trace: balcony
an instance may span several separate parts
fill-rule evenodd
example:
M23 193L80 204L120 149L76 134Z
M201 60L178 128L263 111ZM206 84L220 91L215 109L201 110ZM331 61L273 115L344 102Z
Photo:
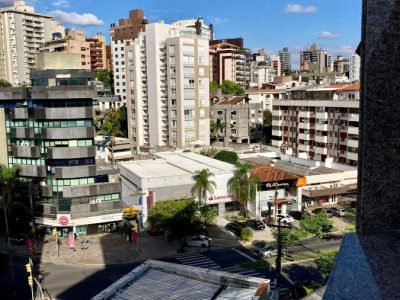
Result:
M349 114L348 120L351 121L359 122L359 114Z
M316 116L314 116L318 119L327 119L328 117L328 113L326 112L316 112Z
M34 108L34 120L60 120L81 119L93 119L93 107L69 107L67 108Z
M47 158L52 159L67 159L82 158L95 157L96 155L96 149L95 145L90 147L60 147L48 148L47 151Z
M310 118L310 112L308 111L299 111L298 116L301 118Z
M321 143L327 143L328 141L328 137L326 136L321 136L315 135L315 141Z
M73 127L69 128L42 128L41 130L41 134L43 139L53 140L66 139L89 139L94 138L95 134L95 130L94 127Z
M28 119L28 108L12 108L10 111L10 119L15 120L23 120Z
M299 144L298 143L298 147L297 147L299 151L303 151L308 152L310 150L310 146L309 145Z
M32 100L57 99L91 99L97 97L97 93L94 86L73 86L64 86L42 87L32 87Z
M27 90L26 88L18 87L9 87L7 88L1 88L0 91L0 100L26 100L27 98Z
M298 135L298 139L305 140L311 140L311 139L309 134L299 133Z
M316 124L315 129L318 130L323 131L327 131L328 129L328 124Z
M21 169L20 170L19 175L23 177L35 177L42 178L46 177L46 168L45 166L27 165L21 165Z
M318 154L325 155L327 155L328 151L327 148L323 147L314 146L314 152Z
M347 146L350 147L354 148L358 148L358 140L356 140L348 139L347 142Z
M63 196L67 198L82 197L94 196L102 194L107 194L120 193L120 191L121 187L119 183L100 183L98 184L87 185L75 186L65 186L63 190Z
M11 128L11 132L10 133L12 137L16 138L29 139L34 138L35 135L34 130L33 128L21 127L14 127L16 128Z
M277 147L279 147L284 143L280 140L272 140L272 146Z
M39 158L40 156L40 147L34 146L12 146L12 154L14 157L33 158Z
M310 129L311 127L310 128L310 123L306 122L299 122L298 124L298 128L305 129Z
M358 127L355 127L349 126L347 131L349 135L350 134L354 134L357 135L359 134L359 130Z
M283 132L279 130L272 130L272 136L281 136Z
M94 165L87 165L83 166L62 167L55 167L55 178L59 179L60 178L78 178L91 177L95 177L96 175L96 166Z
M348 152L347 151L346 158L350 160L358 161L358 153Z
M285 122L287 121L279 120L272 120L272 126L282 126L283 122L287 123Z

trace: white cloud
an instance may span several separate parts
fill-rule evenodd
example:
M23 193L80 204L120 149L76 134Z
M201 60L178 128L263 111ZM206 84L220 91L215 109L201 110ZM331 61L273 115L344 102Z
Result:
M80 26L99 26L104 24L104 21L103 21L96 16L90 13L85 13L79 14L75 12L65 12L60 10L56 10L48 13L50 15L62 23Z
M336 39L340 37L340 35L339 34L335 34L331 32L327 31L321 31L318 36L319 39Z
M56 7L59 7L66 8L70 6L70 4L68 0L53 0L51 4Z
M312 14L316 13L317 9L315 6L303 6L299 4L287 4L284 11L285 13L289 13L306 14Z
M14 4L14 0L0 0L0 7L12 7Z
M207 16L205 19L210 23L214 25L218 25L229 21L228 20L227 18L222 18L214 16Z

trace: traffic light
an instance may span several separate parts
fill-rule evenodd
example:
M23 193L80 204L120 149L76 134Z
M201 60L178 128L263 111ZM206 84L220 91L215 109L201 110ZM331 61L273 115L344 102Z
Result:
M33 287L33 276L28 276L28 285L31 287Z
M31 264L29 263L25 265L26 269L27 272L30 273L32 272Z

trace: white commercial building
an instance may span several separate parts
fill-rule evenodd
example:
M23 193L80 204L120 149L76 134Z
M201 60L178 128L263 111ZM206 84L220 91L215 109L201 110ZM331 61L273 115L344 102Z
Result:
M125 47L126 88L128 113L128 135L139 154L144 149L156 147L167 147L182 148L198 144L203 145L209 145L210 122L209 113L209 65L208 46L210 35L210 29L200 20L187 20L165 24L161 22L145 25L145 31L139 33L137 38Z
M16 1L13 7L0 9L0 79L4 79L16 86L25 82L30 83L30 70L36 68L37 59L36 57L40 47L44 45L45 41L51 40L52 36L52 16L36 13L35 14L34 7L30 5L26 5L24 1Z
M357 54L352 54L350 60L349 77L350 81L354 82L356 81L360 81L360 75L361 59L359 55Z
M211 206L218 211L219 215L223 215L225 211L233 208L234 203L234 199L232 194L228 192L227 185L228 180L234 176L235 166L231 164L217 160L192 152L186 152L177 151L171 152L155 153L152 160L142 160L123 162L116 164L120 170L122 191L122 201L128 206L139 206L143 213L143 220L146 224L148 214L151 208L156 202L191 197L191 190L195 182L193 178L196 171L200 171L207 168L213 175L210 179L214 181L216 185L212 194L208 194L206 204Z

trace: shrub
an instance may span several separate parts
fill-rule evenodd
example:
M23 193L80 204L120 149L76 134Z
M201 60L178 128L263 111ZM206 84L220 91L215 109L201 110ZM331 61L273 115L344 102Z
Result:
M221 150L214 156L215 159L229 163L234 164L236 164L238 160L238 156L236 152Z
M245 227L241 229L240 234L240 240L247 242L251 241L251 240L253 237L253 232L250 227Z

